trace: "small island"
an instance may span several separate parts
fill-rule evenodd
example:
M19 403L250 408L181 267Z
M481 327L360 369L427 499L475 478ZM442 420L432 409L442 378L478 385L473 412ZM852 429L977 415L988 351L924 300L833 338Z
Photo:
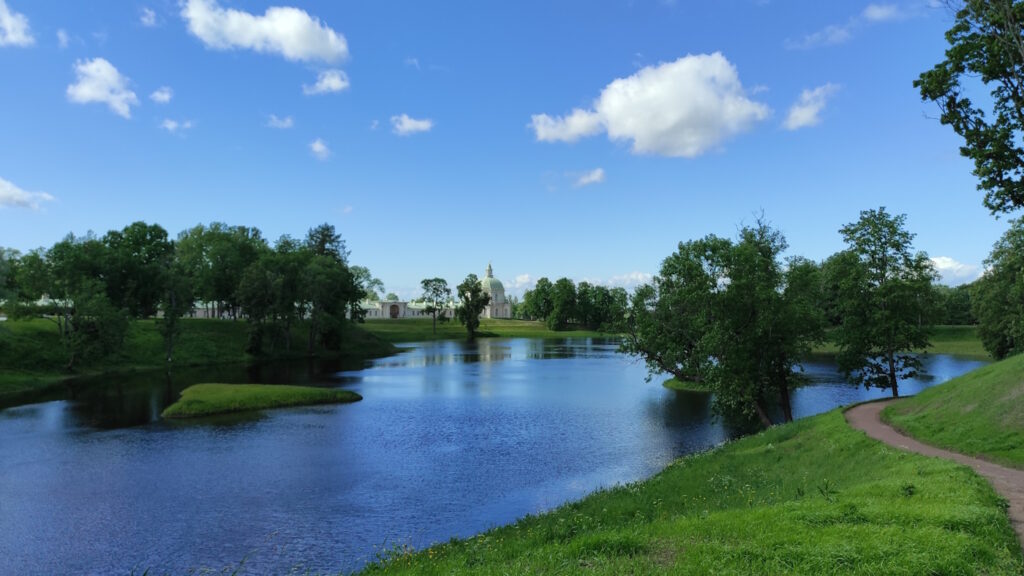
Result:
M352 391L335 389L285 385L239 384L221 384L209 383L190 386L182 392L179 400L164 410L161 414L162 418L177 419L192 418L223 414L276 408L325 404L346 403L362 400L360 395Z

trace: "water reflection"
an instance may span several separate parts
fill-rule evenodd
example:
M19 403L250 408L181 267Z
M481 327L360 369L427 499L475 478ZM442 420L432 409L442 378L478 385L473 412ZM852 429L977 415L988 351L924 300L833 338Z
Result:
M707 394L678 393L662 388L658 379L646 383L644 366L617 354L615 340L487 340L474 343L442 342L410 347L394 357L352 365L318 362L180 370L172 374L142 373L79 381L58 400L0 411L0 573L123 573L148 567L176 573L199 567L218 568L243 560L254 573L333 572L358 568L382 547L397 544L423 545L473 533L581 497L597 488L647 477L677 457L718 444L736 432L711 418L711 399ZM359 392L365 400L351 405L298 408L195 422L160 422L157 415L189 384L208 381L287 383L344 387ZM794 394L795 413L805 415L864 397L865 390L837 381L834 366L826 360L807 366L816 383ZM978 364L936 356L927 360L938 382ZM906 384L908 391L933 383Z

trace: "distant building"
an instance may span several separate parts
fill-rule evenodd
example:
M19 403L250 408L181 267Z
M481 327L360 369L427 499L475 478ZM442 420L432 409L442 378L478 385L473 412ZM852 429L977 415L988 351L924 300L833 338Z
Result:
M423 302L401 301L374 301L364 300L359 304L365 312L365 318L370 319L429 318L433 316L425 311L429 303ZM511 305L506 299L503 285L498 279L493 277L493 271L490 263L486 270L486 276L480 280L482 291L491 296L491 301L481 314L481 318L511 318ZM453 318L457 301L450 301L443 306L444 317Z
M484 292L491 296L491 300L489 305L485 309L481 316L485 318L512 318L510 303L507 302L503 285L498 279L493 277L492 267L489 262L485 276L481 281L481 286Z

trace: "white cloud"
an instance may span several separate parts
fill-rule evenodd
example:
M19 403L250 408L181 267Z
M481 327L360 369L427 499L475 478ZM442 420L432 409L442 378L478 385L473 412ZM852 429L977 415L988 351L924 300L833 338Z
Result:
M54 200L53 196L46 193L38 192L30 192L20 189L12 183L0 177L0 208L21 208L38 209L40 202L46 202Z
M377 129L379 125L379 121L375 119L370 123L370 130L375 130Z
M182 5L181 16L186 20L189 31L210 48L222 50L237 49L249 49L257 52L279 54L290 61L313 61L334 62L345 58L349 55L346 38L303 10L292 7L270 7L260 16L239 10L221 8L216 0L185 0Z
M151 93L149 97L151 100L157 103L164 104L170 102L173 97L173 91L170 87L164 86Z
M319 160L325 160L329 157L331 153L326 143L320 138L318 138L310 143L309 147L312 154Z
M406 58L404 62L406 66L413 67L420 71L421 67L418 58L412 57L408 57L410 58Z
M828 25L814 33L808 34L798 40L786 39L785 46L789 49L809 49L821 46L839 45L848 41L853 37L854 31L862 26L905 19L913 15L905 12L894 4L877 4L871 3L860 14L849 18L845 24L836 24Z
M78 80L67 87L66 93L69 101L82 104L89 103L105 103L115 113L127 119L131 117L131 106L139 106L139 101L135 93L128 88L129 79L119 73L117 69L109 62L101 57L90 60L78 60L73 67Z
M808 49L819 46L825 46L841 44L852 38L852 29L854 25L851 23L846 25L829 25L819 31L806 35L801 39L796 41L790 40L786 40L786 47L790 49Z
M15 12L7 6L5 0L0 0L0 46L14 46L25 47L34 44L35 40L31 33L28 18L23 14Z
M839 86L831 83L827 83L811 90L803 90L797 102L792 105L782 126L791 131L807 127L815 126L821 122L820 114L825 108L828 98L839 90Z
M394 133L403 136L411 135L417 133L431 131L434 122L430 119L414 119L403 113L398 116L392 116L390 119Z
M593 184L602 183L605 179L605 173L603 168L597 168L579 176L575 183L575 187L581 187Z
M530 120L538 141L553 142L559 141L566 142L574 142L583 137L591 136L600 133L603 129L600 116L595 112L583 110L576 108L567 116L554 118L546 114L533 115Z
M155 11L147 7L143 7L141 11L140 18L140 22L143 26L148 27L155 27L157 24L157 17Z
M532 126L539 141L572 141L604 130L610 139L631 141L634 154L654 154L678 157L696 157L718 146L726 140L753 127L756 123L769 117L772 111L766 105L750 100L742 86L735 67L720 53L688 55L671 62L645 67L631 76L614 80L604 88L590 110L574 109L569 116L554 118L544 114L532 116Z
M536 285L536 279L529 274L521 274L516 276L511 284L513 289L517 291L528 289L533 289Z
M626 274L613 276L606 282L602 283L608 286L613 287L634 288L642 284L650 283L653 278L653 274L638 271L634 271Z
M347 75L343 70L332 69L321 72L318 76L317 82L313 85L303 85L303 90L304 94L309 95L340 92L348 88L350 84Z
M63 29L58 29L56 33L58 45L61 49L67 48L69 44L70 38L67 32Z
M279 129L287 129L292 128L294 124L292 116L287 116L280 118L274 114L270 114L266 126L269 127Z
M889 4L869 4L862 13L862 17L866 20L872 22L881 22L901 19L904 15L897 5Z
M193 122L190 120L179 121L171 119L164 119L160 125L161 128L173 134L181 131L190 130L193 126Z
M354 210L353 206L349 205L347 205L342 208L342 213L346 215L351 214Z
M957 285L972 281L978 278L982 272L982 268L976 265L961 263L950 257L942 256L929 258L940 275L943 282L949 285Z

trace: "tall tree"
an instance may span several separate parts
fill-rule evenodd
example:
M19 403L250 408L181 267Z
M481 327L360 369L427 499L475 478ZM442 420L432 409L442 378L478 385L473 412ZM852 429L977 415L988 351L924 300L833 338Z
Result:
M834 333L840 366L850 378L867 386L888 389L897 397L899 380L916 376L923 366L915 353L928 348L931 320L935 310L933 283L936 276L933 265L924 252L913 252L912 242L915 235L905 229L906 215L891 215L883 208L862 211L858 221L844 226L840 231L848 247L846 252L832 268L839 291L840 323Z
M165 263L164 278L161 283L163 294L159 304L160 314L156 320L158 331L164 340L165 359L168 364L173 363L174 348L182 329L181 319L192 311L194 302L193 287L193 280L183 265L176 259L171 259Z
M379 301L380 293L384 292L384 285L382 281L374 277L368 268L361 266L350 266L349 269L351 273L354 286L353 291L357 293L357 297L353 299L350 305L350 318L355 322L364 322L366 310L362 308L361 300Z
M530 319L546 321L551 312L553 307L551 297L552 284L548 278L542 277L536 283L534 289L525 292L523 302L524 314Z
M348 260L349 252L344 241L333 225L325 223L308 230L306 241L306 246L315 256L328 256L343 264L347 264Z
M135 318L151 317L155 314L164 291L162 283L166 278L167 263L173 256L173 247L165 230L158 225L136 222L118 231L110 231L102 239L107 248L104 263L104 278L108 295L114 305L127 311L129 315Z
M984 203L993 213L1009 212L1024 206L1024 48L1024 3L1019 0L963 0L959 5L953 26L945 35L949 45L943 61L921 75L914 83L924 100L932 100L940 106L942 124L949 125L964 141L960 153L974 162L974 173L979 179L978 189L985 191ZM989 88L989 95L968 96L970 86L979 81Z
M986 262L987 271L975 284L972 293L974 313L978 321L979 335L986 350L997 359L1024 352L1024 219L1011 220L1010 227L996 243Z
M444 315L444 311L447 303L450 297L451 291L446 281L440 277L421 280L421 286L423 290L423 299L428 304L425 311L433 317L433 333L436 334L436 327L438 314Z
M490 301L490 295L484 292L479 280L475 274L469 274L462 283L457 286L457 292L460 302L455 311L456 318L466 327L469 339L473 339L480 324L480 316Z
M576 288L572 280L563 277L556 281L551 290L551 309L546 320L548 327L553 330L564 330L577 316L577 295Z

